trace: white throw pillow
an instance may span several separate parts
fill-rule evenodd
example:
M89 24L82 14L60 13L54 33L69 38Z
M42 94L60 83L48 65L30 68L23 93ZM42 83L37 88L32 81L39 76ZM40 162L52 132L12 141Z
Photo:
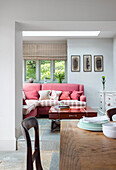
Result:
M52 100L59 100L60 94L61 96L62 91L58 91L52 90L51 99Z
M46 100L50 99L50 96L51 90L42 90L38 92L40 96L39 99L40 100Z

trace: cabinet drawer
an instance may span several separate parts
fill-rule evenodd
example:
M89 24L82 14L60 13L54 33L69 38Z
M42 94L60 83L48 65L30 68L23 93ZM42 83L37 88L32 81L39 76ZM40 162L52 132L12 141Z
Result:
M112 107L113 103L113 95L111 94L107 94L106 97L106 103L105 104L106 108L108 108Z
M57 114L49 114L49 119L59 119L59 115Z
M82 113L83 114L73 114L69 113L71 114L60 114L60 119L80 119L84 116L86 115Z
M96 117L97 116L97 112L95 113L93 113L89 114L91 113L86 113L86 116L89 117Z
M113 100L113 95L111 94L107 95L106 96L106 102L112 102Z
M105 105L105 107L112 107L113 105L111 101L108 102L108 100Z

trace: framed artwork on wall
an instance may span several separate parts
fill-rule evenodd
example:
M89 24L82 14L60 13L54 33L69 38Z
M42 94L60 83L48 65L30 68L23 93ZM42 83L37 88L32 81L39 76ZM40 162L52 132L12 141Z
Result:
M103 56L101 55L95 55L94 58L94 71L97 72L103 72Z
M92 70L92 56L90 55L83 55L83 71L86 72L91 72Z
M80 70L80 55L72 55L71 58L71 71L74 72L79 72Z

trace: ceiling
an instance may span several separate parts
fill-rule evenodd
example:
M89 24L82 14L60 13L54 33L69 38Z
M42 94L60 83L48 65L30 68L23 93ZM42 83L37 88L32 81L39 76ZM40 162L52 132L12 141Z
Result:
M37 22L33 21L35 22L30 22L20 23L22 28L22 31L100 31L100 33L98 37L63 37L57 37L59 36L51 37L37 37L27 36L23 37L23 40L26 41L60 41L69 39L84 38L112 38L116 36L116 21L98 21L100 22L94 21L59 21L41 21Z

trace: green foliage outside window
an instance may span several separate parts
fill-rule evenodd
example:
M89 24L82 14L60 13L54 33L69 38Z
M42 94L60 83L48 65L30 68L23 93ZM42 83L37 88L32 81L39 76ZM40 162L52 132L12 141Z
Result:
M41 62L41 80L44 80L44 76L45 77L48 79L52 78L50 76L50 61L44 60L42 61Z
M26 70L27 74L26 79L28 80L31 76L35 81L36 77L36 61L32 60L27 60L26 63ZM62 77L63 80L65 77L65 61L55 61L55 79L59 79L59 76ZM41 69L40 67L41 71L41 80L44 80L44 76L45 77L49 79L51 78L50 74L50 70L51 64L50 66L50 61L44 60L42 61L41 62Z
M27 73L26 77L27 81L31 76L35 81L36 77L36 61L32 60L27 60L26 63L26 73Z
M64 79L65 77L65 61L55 61L55 79L60 79L58 78Z

